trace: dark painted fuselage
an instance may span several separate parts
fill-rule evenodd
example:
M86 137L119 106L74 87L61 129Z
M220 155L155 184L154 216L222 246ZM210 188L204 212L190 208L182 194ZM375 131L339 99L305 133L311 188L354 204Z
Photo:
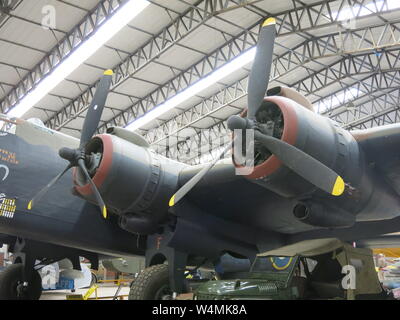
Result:
M19 120L18 124L14 125L6 132L0 132L0 203L2 203L0 213L0 233L94 252L118 256L143 254L143 248L138 248L139 242L137 236L121 230L113 217L107 220L102 218L98 207L76 196L71 193L72 175L70 170L31 210L26 209L30 199L58 173L66 167L67 162L58 156L58 149L63 146L76 147L78 143L77 139L62 134L28 122Z
M335 229L313 226L297 220L293 213L293 208L300 199L279 195L257 183L236 174L232 162L220 162L187 196L185 200L170 212L166 209L161 213L167 217L163 226L164 238L169 240L168 245L186 253L203 257L214 258L225 252L238 253L246 256L305 238L337 236L343 239L364 238L384 233L398 231L398 195L374 171L366 170L367 180L357 182L360 186L368 180L369 192L362 207L358 208L356 224L352 227ZM26 209L29 200L57 174L67 166L67 162L58 156L59 147L77 148L78 139L21 120L7 132L0 132L0 192L3 203L0 219L0 233L84 250L112 255L143 255L146 248L143 243L145 236L139 238L134 232L130 233L120 228L115 215L110 215L109 219L104 220L97 206L71 193L73 182L72 171L68 172L31 210ZM161 199L164 204L166 198L201 169L181 166L170 161L161 162L161 172L168 172L167 179L157 179L154 195L154 203ZM147 189L137 179L130 179L124 184L115 185L115 174L111 174L104 185L109 191L97 187L107 196L116 190L132 192L134 185L139 191ZM139 166L137 156L140 147L135 145L134 151L124 172L142 174L144 170L137 172L138 168L147 167L145 156ZM293 174L282 168L278 173L283 181L290 182ZM120 151L126 157L128 141ZM309 196L319 195L320 191L311 189ZM337 206L342 207L341 200L347 203L353 199L337 200ZM119 142L120 138L113 137L113 141ZM119 150L114 144L114 153ZM141 214L133 211L127 214Z

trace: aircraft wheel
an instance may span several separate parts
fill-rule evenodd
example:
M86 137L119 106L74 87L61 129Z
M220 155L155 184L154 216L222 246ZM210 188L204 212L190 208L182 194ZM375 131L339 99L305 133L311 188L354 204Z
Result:
M24 271L24 265L19 263L10 266L5 269L0 275L0 300L39 300L42 292L42 280L40 275L37 270L33 270L31 274L31 278L28 283L27 287L23 286L22 276Z
M129 294L129 300L172 300L172 292L170 288L169 282L168 265L162 264L154 265L143 270L133 282L132 282Z

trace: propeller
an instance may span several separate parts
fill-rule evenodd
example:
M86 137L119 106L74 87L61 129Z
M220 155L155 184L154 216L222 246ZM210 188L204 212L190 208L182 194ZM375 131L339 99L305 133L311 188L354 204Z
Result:
M258 109L261 105L264 99L268 86L270 75L272 61L274 44L276 35L276 30L275 26L276 22L275 18L270 18L265 20L260 31L257 47L256 55L253 64L249 77L248 88L248 106L247 119L254 119Z
M262 25L259 36L256 54L250 74L248 86L248 118L254 118L258 107L263 101L268 84L273 52L273 46L275 38L275 26L276 20L273 18L268 18ZM171 207L175 205L180 200L205 176L218 161L232 147L230 142L215 159L201 170L184 185L170 198L169 205Z
M172 207L178 202L197 184L208 172L218 161L231 147L231 143L229 143L229 144L225 146L223 150L218 157L217 157L211 162L204 167L184 185L170 198L169 202L169 206Z
M335 196L339 196L344 192L345 186L343 179L331 169L323 164L319 161L297 148L281 140L265 134L261 133L257 126L256 115L258 110L262 104L268 87L272 62L273 50L276 34L276 21L273 17L264 21L260 31L256 54L249 77L248 88L248 109L246 119L236 115L228 118L228 126L230 130L241 129L241 130L254 129L254 136L255 140L267 148L273 154L282 161L283 164L302 177L319 188ZM216 163L230 148L232 144L228 144L223 150L219 156L212 162L207 165L178 190L171 198L169 202L169 206L173 206L187 194L209 171Z
M255 140L264 145L267 149L284 163L284 165L314 185L328 193L337 196L341 195L343 193L345 186L343 179L331 169L313 157L292 145L269 135L266 135L255 129L254 134ZM253 129L252 124L249 120L236 115L233 115L228 120L228 126L231 130L238 129L246 130L247 129Z
M92 101L91 101L83 126L80 141L79 148L73 149L64 147L59 150L60 157L69 161L68 166L59 174L54 178L42 189L36 194L28 204L28 209L31 210L34 206L48 191L68 170L74 167L78 167L83 173L91 186L97 202L101 210L103 217L107 219L107 210L104 202L96 186L90 176L86 166L86 161L90 160L88 155L85 154L85 147L95 133L99 123L105 104L111 83L113 72L112 70L106 70L98 84L97 88Z

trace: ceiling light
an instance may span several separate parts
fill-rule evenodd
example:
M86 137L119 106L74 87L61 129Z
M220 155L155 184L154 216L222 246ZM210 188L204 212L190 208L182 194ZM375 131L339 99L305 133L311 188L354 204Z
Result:
M136 119L126 126L126 128L133 131L138 129L149 123L163 114L174 108L184 101L197 94L201 91L214 84L223 78L234 72L253 60L256 52L256 47L253 47L233 60L215 71L208 76L196 82L196 83L157 106L142 116ZM400 8L400 4L399 0L378 0L364 6L354 5L351 9L350 7L334 13L333 16L337 16L337 20L346 20L354 18L354 13L358 13L360 17L376 12L383 9L392 10ZM330 106L321 102L319 106L320 110L326 110L340 103L338 101L334 101ZM345 96L339 98L339 100L346 100L351 97ZM355 93L353 90L351 94Z
M149 123L163 114L179 105L186 100L194 96L203 90L207 88L251 62L254 59L256 51L256 47L252 47L252 48L243 53L205 77L195 83L179 93L167 100L163 103L155 107L150 111L135 120L126 126L125 128L133 131Z
M50 73L42 80L38 83L36 87L26 94L17 105L8 111L7 115L14 117L21 117L47 94L69 75L79 66L97 51L105 43L109 40L135 17L149 5L149 2L142 0L130 0L119 8L113 15L98 28L99 29L85 41L80 44L75 50Z

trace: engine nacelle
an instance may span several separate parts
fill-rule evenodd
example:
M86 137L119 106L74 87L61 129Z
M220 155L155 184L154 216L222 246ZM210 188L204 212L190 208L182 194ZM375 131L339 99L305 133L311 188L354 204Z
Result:
M256 115L256 120L261 131L296 147L318 160L338 173L348 185L348 189L339 197L333 196L321 190L285 166L279 159L260 144L255 144L254 157L255 161L253 171L245 177L253 182L262 186L283 197L297 200L302 203L307 202L308 206L303 208L304 216L296 218L304 223L316 226L327 227L343 227L353 225L355 217L368 203L373 193L377 193L363 153L353 136L330 119L315 113L294 101L285 97L277 96L268 96L264 100ZM390 202L397 202L395 198L391 197ZM233 159L235 166L240 167L237 163Z
M86 147L86 153L91 155L91 161L87 164L89 172L101 195L108 209L114 213L123 216L128 214L140 217L146 217L146 221L157 224L165 220L167 215L169 199L177 187L179 172L182 166L157 154L149 148L138 145L114 135L102 134L94 137ZM87 200L96 203L90 187L80 170L74 170L75 191ZM134 220L130 219L129 228L134 230ZM139 224L143 226L143 221L138 218Z
M296 147L324 164L341 176L346 184L345 192L339 196L334 196L321 190L285 166L280 160L261 144L256 143L254 149L254 168L246 178L283 197L295 200L300 204L295 207L293 214L300 221L306 224L321 227L350 227L357 221L368 221L372 216L375 220L378 207L381 219L388 219L398 215L397 211L400 201L398 196L391 187L386 184L378 172L371 169L362 149L351 133L342 128L338 124L327 118L313 112L293 100L280 96L270 96L265 98L256 115L256 123L258 128L262 133L272 136ZM235 162L235 156L233 162L237 168L242 166ZM240 158L245 158L242 153Z
M321 116L300 105L294 101L284 97L272 96L266 98L255 116L262 131L300 149L334 170L344 178L345 182L358 183L363 174L363 156L360 151L357 143L351 134L329 119ZM261 145L256 144L254 153L255 163L252 172L245 177L284 197L291 198L296 198L311 194L318 190L315 186L286 167L282 163L278 158ZM236 167L241 166L235 163Z

